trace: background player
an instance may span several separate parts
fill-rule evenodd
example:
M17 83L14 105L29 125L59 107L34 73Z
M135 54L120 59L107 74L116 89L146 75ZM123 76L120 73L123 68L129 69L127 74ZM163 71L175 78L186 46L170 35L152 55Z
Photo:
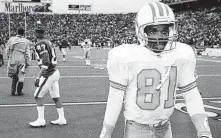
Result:
M63 62L67 61L66 60L67 50L68 47L70 51L71 49L71 47L66 38L65 38L63 39L62 39L60 44L59 47L60 51L62 51L63 58Z
M107 66L110 82L109 95L102 130L99 138L111 138L112 133L121 110L123 102L124 100L125 108L124 115L126 124L125 127L124 138L172 138L172 134L170 122L170 117L174 110L176 95L176 88L179 88L185 101L187 109L192 121L196 128L198 138L210 138L212 137L208 123L207 115L203 106L203 102L198 90L194 73L196 65L195 55L192 48L189 45L175 41L176 35L177 34L176 30L174 13L170 7L160 2L151 2L141 8L137 15L135 20L136 30L140 45L130 44L121 45L111 50L108 54L108 62Z
M3 57L5 48L5 43L4 43L2 38L0 38L0 68L4 63L4 55Z
M62 103L60 100L59 88L59 84L58 82L60 77L60 73L58 69L56 69L57 62L57 58L55 52L55 50L50 41L44 38L44 30L41 28L37 28L35 31L35 37L37 38L37 42L35 46L35 49L38 61L40 62L40 69L41 69L35 81L35 85L37 88L34 94L36 101L37 104L38 118L36 121L28 123L33 127L42 127L46 125L45 119L44 116L44 103L43 98L45 94L49 92L51 96L55 103L59 117L56 121L51 121L52 124L60 125L64 125L68 123L67 122L64 116L64 112L63 108Z
M90 65L91 64L90 59L91 53L91 49L92 43L90 39L85 39L83 43L82 42L82 46L84 50L85 55L86 65Z

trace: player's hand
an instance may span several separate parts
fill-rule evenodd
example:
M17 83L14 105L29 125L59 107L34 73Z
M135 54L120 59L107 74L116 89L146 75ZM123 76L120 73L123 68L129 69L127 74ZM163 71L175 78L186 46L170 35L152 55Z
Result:
M35 86L38 87L39 87L39 79L36 79L34 83Z
M211 132L209 131L200 131L202 132L198 132L197 136L198 134L198 138L213 138Z
M211 134L204 134L206 135L199 136L199 138L213 138Z
M43 65L40 64L38 65L41 70L41 66Z
M111 138L114 128L114 127L109 125L105 123L104 123L100 134L99 138Z
M100 138L111 138L111 136L107 135L105 135L101 133L99 137Z

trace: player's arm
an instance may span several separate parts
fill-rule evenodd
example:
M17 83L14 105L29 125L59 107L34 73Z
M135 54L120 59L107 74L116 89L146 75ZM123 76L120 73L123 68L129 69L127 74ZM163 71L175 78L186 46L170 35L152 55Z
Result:
M81 43L81 48L84 48L84 42Z
M59 43L59 49L61 52L61 49L62 43Z
M26 48L25 53L25 59L26 67L30 65L31 56L30 45L31 47L30 42L29 44Z
M11 51L12 47L11 49L12 45L11 47L12 39L13 38L10 38L7 43L6 45L6 49L5 49L7 57L10 57L11 56L11 52L13 51Z
M2 42L4 50L6 47L6 46L5 42Z
M48 68L50 63L49 59L49 55L47 51L46 51L42 53L41 56L42 63L39 74L37 74L39 75L35 78L38 79L45 73L46 73L46 71Z
M35 53L36 58L39 68L41 68L42 62L42 60L41 60L39 55L36 50L34 51Z
M71 45L69 41L67 41L67 45L69 50L71 50Z
M126 72L124 64L123 64L117 61L119 60L112 55L110 51L109 54L107 66L109 76L110 84L108 99L106 109L105 115L103 123L103 127L100 136L100 138L111 138L111 136L115 127L115 125L118 119L119 115L121 111L122 106L124 97L124 94L126 90L127 85Z
M212 138L212 137L210 129L208 122L208 119L206 114L205 111L202 98L199 92L197 87L195 73L196 61L194 53L192 53L189 58L189 59L186 60L182 69L181 70L181 74L179 83L179 87L186 104L187 110L195 127L197 131L198 138L204 138L202 137L208 138Z
M89 44L89 48L91 51L92 47L92 42L90 40Z

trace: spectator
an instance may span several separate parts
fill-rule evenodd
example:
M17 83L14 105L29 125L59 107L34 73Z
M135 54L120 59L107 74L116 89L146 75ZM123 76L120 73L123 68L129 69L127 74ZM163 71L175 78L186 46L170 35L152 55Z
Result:
M45 27L46 32L46 36L52 39L56 45L67 36L69 36L68 40L71 45L76 45L76 42L82 41L88 36L92 41L96 45L103 46L103 43L106 43L109 39L120 44L125 43L136 43L138 42L134 32L134 22L135 15L134 13L122 14L61 14L41 14L31 13L26 16L27 18L27 28L26 32L27 36L30 36L30 39L33 39L33 28L37 27L37 22L41 20L41 25ZM204 40L205 46L212 45L220 44L221 40L220 19L221 15L220 13L221 7L217 6L212 8L200 8L194 11L192 10L177 12L176 17L178 21L179 33L178 41L193 45L197 45L200 41ZM10 24L11 35L15 34L14 30L20 26L25 26L24 13L11 13L10 16L11 26ZM0 13L0 19L2 19L0 26L2 31L1 37L8 41L9 36L8 25L8 14L4 13Z

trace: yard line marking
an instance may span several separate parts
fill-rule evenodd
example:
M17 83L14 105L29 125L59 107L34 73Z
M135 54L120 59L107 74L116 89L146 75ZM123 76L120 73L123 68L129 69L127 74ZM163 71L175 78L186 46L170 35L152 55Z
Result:
M198 77L221 77L221 74L212 74L210 75L198 75Z
M78 66L80 65L70 66L56 66L59 67L74 67L79 68L77 67L81 68L79 67L85 67L98 66L105 66L106 69L106 64L91 64L91 66L82 65ZM221 65L195 65L198 67L217 67L221 66ZM35 65L31 66L33 65L29 66L30 67L40 67L38 66L33 66ZM79 61L82 62L86 62L84 61ZM74 62L74 61L73 60L73 62ZM3 67L4 67L4 66L3 65ZM6 67L6 66L5 65L5 67Z
M102 57L97 58L99 57L97 57L91 58L92 61L106 61L107 59L108 58ZM85 60L85 57L83 56L71 56L74 58L78 59Z
M196 58L196 60L207 61L215 62L220 63L221 63L221 61L219 60L208 59ZM91 58L92 61L107 61L107 58L103 57L104 58ZM68 61L84 61L84 59L80 59L83 57L79 56L72 56L73 58L78 59L80 60L65 60ZM7 62L9 60L6 59L3 61ZM35 61L38 62L36 60L32 60L30 61ZM63 63L63 60L59 60L57 61L62 61Z
M107 78L110 76L60 76L60 78ZM198 77L221 77L221 74L215 74L213 75L198 75ZM9 79L9 77L5 76L0 76L0 79ZM35 78L36 78L36 76L28 76L24 78L32 78L30 79Z
M219 103L220 105L221 101L210 101L208 102L215 103Z
M68 67L75 68L79 68L86 67L93 68L93 66L88 66L84 65L86 66L58 66L56 67L66 68L70 68ZM33 68L38 67L39 69L39 66L28 66Z
M60 76L60 78L107 78L110 76ZM0 79L11 79L9 77L3 76L4 77L0 77ZM29 79L36 78L36 76L35 76L32 76L28 77L24 77Z
M208 59L204 59L196 58L197 60L208 61L212 62L221 63L221 61L217 60Z
M195 65L198 67L220 67L221 65Z
M104 64L99 65L95 64L94 65L92 64L89 66L84 65L86 66L56 66L59 68L95 68L98 69L96 68L101 69L106 69L106 65ZM28 66L31 68L39 68L39 66ZM5 67L6 67L6 66L5 65Z
M106 102L66 102L68 103L63 102L63 105L67 106L70 105L100 105L108 103ZM25 104L4 104L0 105L0 107L29 107L36 106L36 104L32 103L29 103ZM43 105L49 106L53 106L56 104L52 103L47 103L49 104L45 104Z
M78 59L80 60L66 60L66 62L71 62L69 61L76 62L85 62L85 59L84 58L72 56L73 58ZM217 60L207 59L195 58L198 60L205 61L209 61L219 63L221 63L221 61ZM91 61L97 61L106 62L107 60L107 58L95 58L93 59L92 57ZM63 62L63 60L58 60L59 62ZM30 61L37 62L36 60L32 60ZM6 62L9 60L4 60Z
M69 62L85 62L85 60L84 59L80 59L78 60L65 60L65 62L62 61L64 60L56 60L59 62L64 62L62 63ZM93 59L89 59L92 61L98 61L105 62L107 61L102 59L104 58L101 58L101 60ZM35 60L31 60L31 62L36 62L37 65L37 61ZM4 60L5 63L9 62L7 61L9 60Z
M61 76L61 78L106 78L110 76L108 76Z
M201 98L204 100L221 100L221 97L204 97L206 98ZM177 98L176 101L184 101L184 99L182 98ZM179 95L178 93L177 97Z
M106 60L99 60L95 59L91 59L89 60L93 62L94 61L99 62L97 61L102 62L106 62ZM80 62L85 62L85 60L83 59L81 60L71 60L69 61ZM67 60L66 59L66 61L67 61Z
M91 66L85 66L87 65L81 66L78 65L74 66L56 66L59 67L74 67L78 68L82 67L86 67L99 66L105 66L106 69L106 64L91 64ZM221 65L195 65L198 67L217 67L221 66ZM29 66L30 67L40 67L38 66L31 66L33 65ZM6 67L6 66L5 65L5 67Z
M102 105L107 104L107 101L103 101L99 102L63 102L64 107L65 106L74 105ZM27 104L23 103L25 104L0 104L0 107L29 107L36 106L36 104L34 103L25 103ZM203 100L221 100L221 97L212 98L206 97L208 98L203 98ZM52 103L48 103L43 105L49 106L53 106L56 104ZM182 101L185 99L175 99L178 101Z
M67 61L70 62L85 62L85 60L84 59L81 59L77 60L65 60L67 63ZM96 61L107 62L105 61L95 59L89 59L92 61ZM58 60L59 62L63 62L62 60ZM64 62L64 63L65 63L66 62Z

